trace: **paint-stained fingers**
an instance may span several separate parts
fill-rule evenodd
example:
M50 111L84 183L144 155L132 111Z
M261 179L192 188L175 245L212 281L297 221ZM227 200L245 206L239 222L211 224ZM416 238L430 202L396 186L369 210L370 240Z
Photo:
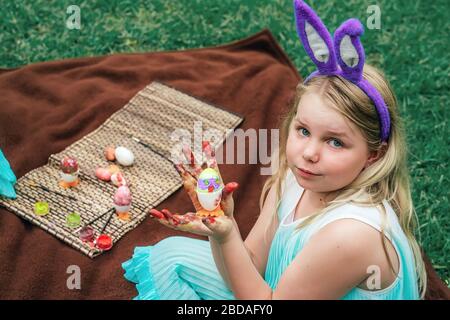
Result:
M183 224L183 220L180 216L180 215L172 213L167 209L160 210L164 215L167 221L176 226L180 224Z
M199 218L197 217L195 212L189 212L187 213L183 215L182 214L183 221L184 219L185 223L193 222L195 220Z
M217 161L215 157L215 152L212 146L209 142L210 141L203 141L202 144L203 151L206 157L208 165L208 167L214 169L218 173L220 177L222 182L223 182L218 166ZM227 183L224 188L223 191L222 201L226 200L239 186L240 185L236 182L230 182L232 183Z
M175 230L188 232L204 236L211 236L214 234L201 220L196 214L195 212L189 212L183 215L174 214L167 209L164 209L160 211L156 209L151 209L150 213L153 217L157 218L159 222L165 226Z
M151 209L150 212L151 215L161 221L172 222L173 218L174 215L168 210L167 209L159 210L155 209Z
M195 210L198 211L202 209L202 207L198 199L197 193L195 190L195 188L188 187L187 189L185 186L186 193L187 191L189 198L190 196L191 201L194 206Z
M200 210L202 208L198 200L197 193L196 194L197 181L191 174L187 172L182 164L175 164L174 166L177 170L181 176L183 181L183 186L185 190L190 198L194 206L196 211Z
M174 167L177 171L181 177L182 179L187 180L192 179L196 180L196 177L192 175L190 171L186 170L186 169L182 163L174 163L173 165Z
M231 182L226 184L222 192L221 203L222 210L223 210L226 216L232 217L234 212L234 201L232 196L235 190L238 189L239 185L237 182Z
M149 212L152 217L157 219L159 223L160 223L167 227L174 229L176 229L176 227L173 223L172 220L167 219L165 215L160 211L156 209L151 209Z
M183 145L182 150L184 156L188 163L189 172L197 179L202 170L201 164L197 162L194 154L191 149L189 145Z
M215 152L213 146L208 142L210 141L203 141L202 145L204 154L205 154L207 165L207 167L214 169L218 174L220 178L220 179L223 183L223 179L220 172L215 155Z
M177 170L181 177L183 181L183 184L186 190L191 190L191 189L195 190L197 185L197 181L194 176L193 176L186 170L182 164L174 164L175 169Z
M204 218L203 217L202 222L208 229L212 231L213 235L216 239L224 239L231 231L233 227L233 223L232 220L227 217L223 216L221 217L215 217L217 218L211 217Z
M196 213L189 212L183 215L172 215L172 218L175 217L179 220L169 226L177 230L184 231L200 235L207 236L213 235L213 233L203 222L202 224L201 218L196 215Z
M158 219L165 219L165 217L163 213L156 209L151 209L149 212L152 217Z
M220 175L219 169L217 163L217 161L215 157L215 153L214 149L210 143L208 142L210 141L203 141L202 144L202 148L204 153L206 157L207 167L215 169L219 174Z

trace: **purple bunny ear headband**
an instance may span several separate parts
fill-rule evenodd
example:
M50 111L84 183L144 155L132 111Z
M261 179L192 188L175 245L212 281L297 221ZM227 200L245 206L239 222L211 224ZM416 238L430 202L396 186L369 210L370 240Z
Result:
M327 76L340 76L353 83L366 93L368 97L372 100L376 108L378 115L381 129L380 138L382 142L387 141L390 133L390 119L388 109L382 96L375 87L362 77L363 68L365 59L364 49L360 41L360 37L364 31L363 27L359 20L353 18L346 21L335 31L333 40L326 27L316 13L307 5L301 0L294 0L294 4L297 32L307 53L318 69L312 73L305 79L304 83L307 83L313 77L322 75Z

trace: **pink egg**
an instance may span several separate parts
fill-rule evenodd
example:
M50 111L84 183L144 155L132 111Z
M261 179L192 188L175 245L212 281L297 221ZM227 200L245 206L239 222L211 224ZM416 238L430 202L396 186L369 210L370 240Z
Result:
M99 179L103 181L110 181L111 177L111 174L109 170L105 168L97 168L95 172L96 177Z
M117 190L114 196L114 203L117 205L122 206L126 206L131 204L132 198L130 190L127 186L120 186Z

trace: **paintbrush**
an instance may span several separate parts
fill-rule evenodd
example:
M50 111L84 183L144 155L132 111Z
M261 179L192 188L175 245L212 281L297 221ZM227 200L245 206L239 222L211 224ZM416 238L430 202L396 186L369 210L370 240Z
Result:
M28 180L28 185L33 187L37 187L45 191L67 198L74 201L81 202L85 204L91 205L95 205L93 202L89 201L82 200L70 195L64 194L57 191L52 190L32 180Z
M172 164L173 164L173 162L161 153L152 148L150 145L133 136L130 137L136 142L149 149L155 153L159 155L159 156L168 161Z
M107 226L110 222L115 212L115 208L113 208L108 211L108 212L111 211L111 213L108 219L102 228L99 234L102 235L105 230Z
M74 201L78 201L78 199L70 195L68 195L61 193L57 191L52 190L40 184L39 184L32 180L31 180L27 183L31 186L34 187L38 187L45 191L67 198Z
M110 212L115 210L114 206L105 212L93 219L84 224L83 225L83 226L75 230L75 234L76 232L80 232L83 228L92 224L97 221L101 218L103 217Z

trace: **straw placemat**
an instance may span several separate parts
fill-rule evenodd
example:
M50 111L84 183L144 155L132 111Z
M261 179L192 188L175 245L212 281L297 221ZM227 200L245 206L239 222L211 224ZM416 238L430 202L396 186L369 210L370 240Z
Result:
M211 141L214 148L220 146L227 137L242 121L243 117L229 112L157 82L152 82L137 94L122 108L105 121L99 128L71 145L61 152L50 156L47 164L31 171L19 179L16 185L17 199L13 200L1 198L0 201L6 208L36 225L92 258L99 255L102 251L80 240L75 228L71 228L66 225L66 215L75 211L81 215L81 227L84 222L90 221L112 208L114 192L118 189L110 182L104 182L95 177L95 169L99 167L108 167L111 163L106 160L103 153L106 146L124 146L134 152L135 160L133 166L127 167L119 166L127 179L131 184L130 188L133 196L130 221L122 221L114 214L104 233L110 235L114 243L144 220L150 209L156 206L182 186L182 182L171 161L171 149L181 141L172 141L171 136L175 129L187 130L194 137L195 121L201 121L202 130L214 129L221 133L221 137ZM58 184L60 177L60 161L65 155L74 157L78 160L80 184L74 188L62 189ZM38 201L48 201L50 208L50 214L40 217L34 213L34 203ZM97 236L109 216L106 215L92 224ZM131 138L136 137L148 146L147 148ZM59 193L46 191L45 188Z

